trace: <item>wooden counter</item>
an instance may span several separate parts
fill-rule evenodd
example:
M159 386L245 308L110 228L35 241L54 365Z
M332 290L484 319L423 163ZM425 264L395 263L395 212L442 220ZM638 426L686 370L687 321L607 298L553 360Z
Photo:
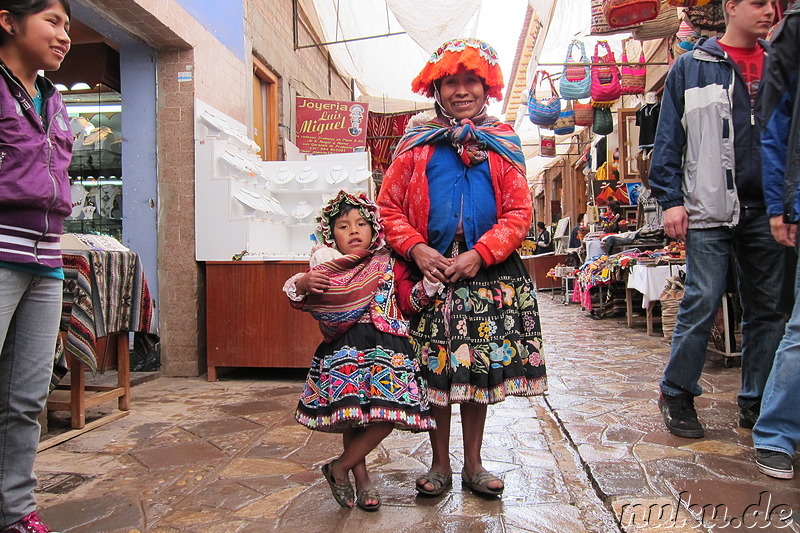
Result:
M317 322L308 314L291 308L282 288L285 281L294 274L305 270L309 264L304 261L239 261L235 262L206 262L207 348L208 381L216 381L218 367L274 367L307 368L316 349L322 338Z
M544 255L524 256L522 259L530 276L534 282L537 290L552 289L552 282L546 276L548 272L558 264L564 264L567 258L567 254L542 254Z

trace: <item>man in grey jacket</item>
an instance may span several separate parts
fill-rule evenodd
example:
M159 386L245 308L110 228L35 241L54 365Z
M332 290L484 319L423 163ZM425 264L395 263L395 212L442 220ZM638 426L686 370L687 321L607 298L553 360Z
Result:
M785 323L777 308L783 276L783 247L772 238L762 190L760 162L760 130L754 118L758 90L765 59L763 38L773 22L775 12L772 0L727 0L725 4L727 28L722 38L700 39L694 51L678 57L666 80L649 179L654 195L664 211L664 230L670 237L686 241L687 261L685 291L673 336L670 358L661 381L659 403L666 427L677 436L698 439L705 434L694 407L694 398L703 392L699 382L706 356L710 331L724 293L729 262L733 259L742 309L742 387L738 396L740 427L752 428L758 416L763 391Z

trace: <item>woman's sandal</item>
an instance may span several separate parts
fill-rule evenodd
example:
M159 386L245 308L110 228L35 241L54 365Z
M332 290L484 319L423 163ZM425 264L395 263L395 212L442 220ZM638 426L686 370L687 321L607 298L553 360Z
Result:
M425 475L419 476L416 480L416 489L419 494L427 496L439 496L452 486L452 472L447 474L432 470L429 470ZM434 486L434 490L429 490L424 487L429 483Z
M334 498L339 505L346 508L352 508L353 505L354 495L353 489L348 477L347 482L337 483L334 479L332 473L332 465L334 461L332 461L322 466L321 470L323 475L328 483Z
M481 470L475 474L472 478L468 477L465 471L462 471L461 475L462 479L462 484L473 491L481 494L497 496L502 494L504 490L504 486L497 488L490 487L489 484L494 481L503 481L496 476L485 470Z
M374 486L371 485L359 493L355 504L362 510L370 512L377 511L381 506L380 494ZM378 503L369 505L365 502L369 500L374 500Z

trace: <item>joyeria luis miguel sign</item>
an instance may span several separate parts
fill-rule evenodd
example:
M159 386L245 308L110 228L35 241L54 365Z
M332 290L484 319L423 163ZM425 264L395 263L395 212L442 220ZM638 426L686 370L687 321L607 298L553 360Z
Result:
M351 152L358 148L366 146L366 123L368 107L367 103L345 102L297 97L296 114L296 144L301 152L315 154L326 154Z

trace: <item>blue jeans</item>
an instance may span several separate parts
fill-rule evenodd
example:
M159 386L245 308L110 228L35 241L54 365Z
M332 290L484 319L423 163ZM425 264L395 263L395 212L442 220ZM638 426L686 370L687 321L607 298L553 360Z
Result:
M53 366L55 345L59 327L63 282L58 279L38 276L0 267L0 529L14 523L35 509L36 504L33 493L37 482L33 469L41 429L37 419L45 406Z
M689 229L686 241L686 277L684 297L680 305L672 340L670 357L661 382L661 389L664 394L675 396L689 394L697 397L703 392L699 382L706 358L710 332L724 294L730 257L734 256L738 291L743 311L742 324L742 387L738 396L738 403L741 408L759 408L764 389L776 351L784 332L784 320L777 308L783 281L785 247L776 242L770 233L769 220L765 210L742 208L739 224L735 228L721 227L705 229Z
M785 333L775 356L773 367L766 385L761 407L761 413L753 430L753 440L755 448L782 452L793 456L800 441L800 418L798 414L800 406L800 297L800 261L795 280L795 301L791 317L786 326Z

